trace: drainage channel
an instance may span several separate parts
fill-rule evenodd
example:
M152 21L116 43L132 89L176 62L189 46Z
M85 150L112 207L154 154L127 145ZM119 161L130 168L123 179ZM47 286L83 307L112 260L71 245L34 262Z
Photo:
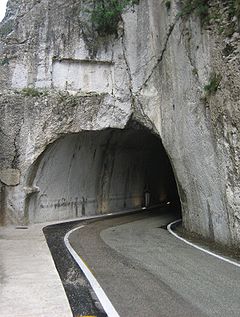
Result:
M100 304L88 281L80 270L77 264L67 249L64 242L64 237L66 233L80 224L86 224L86 221L75 221L77 222L65 223L56 225L52 225L44 228L43 231L45 236L56 267L62 282L74 317L83 316L96 316L103 317L107 316Z

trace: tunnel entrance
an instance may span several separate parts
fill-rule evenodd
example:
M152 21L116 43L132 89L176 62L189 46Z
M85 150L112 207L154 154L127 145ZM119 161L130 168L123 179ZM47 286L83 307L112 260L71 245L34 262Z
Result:
M149 199L149 206L169 201L178 209L180 205L176 184L170 162L163 147L160 138L145 129L139 127L120 129L108 129L100 131L86 131L76 134L69 134L59 139L47 147L35 164L30 179L29 186L36 189L28 197L26 202L27 216L30 223L73 218L88 215L92 215L139 207L143 207Z

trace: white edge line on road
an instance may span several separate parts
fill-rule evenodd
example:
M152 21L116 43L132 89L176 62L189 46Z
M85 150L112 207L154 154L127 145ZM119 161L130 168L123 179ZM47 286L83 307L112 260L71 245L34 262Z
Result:
M173 231L171 227L176 224L181 222L182 220L180 219L168 224L167 229L169 232L170 233L178 239L195 248L199 250L215 257L226 262L235 266L240 267L240 263L233 261L227 258L214 253L199 246L183 238Z
M66 246L72 256L88 280L90 284L97 296L102 306L106 313L109 317L120 317L105 293L96 279L87 266L77 253L75 251L72 247L69 241L69 236L75 231L80 229L84 227L83 225L71 230L65 235L64 240Z
M65 220L53 221L47 222L43 224L43 228L45 228L52 225L55 225L67 223L72 223L78 221L92 220L96 219L106 218L109 216L118 216L131 214L136 212L147 211L151 211L152 209L166 207L166 205L162 204L158 204L156 205L150 206L149 208L145 207L141 207L133 209L121 211L114 212L105 214L88 216L83 216Z

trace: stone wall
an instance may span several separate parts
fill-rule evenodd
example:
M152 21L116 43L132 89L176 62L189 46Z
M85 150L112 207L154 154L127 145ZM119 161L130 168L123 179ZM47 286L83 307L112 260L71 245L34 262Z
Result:
M196 16L182 18L179 14L181 9L178 1L171 1L171 9L167 8L163 0L140 0L139 4L125 11L119 24L118 35L101 38L92 30L86 9L92 1L59 0L55 1L46 0L36 1L22 0L17 7L15 0L9 1L7 16L1 25L0 58L1 62L0 83L1 87L0 162L3 173L8 169L20 170L20 185L6 186L8 201L6 211L8 220L18 222L20 218L15 216L24 213L26 194L23 189L26 185L27 174L45 148L64 134L75 133L85 130L101 130L108 127L123 129L132 118L159 135L171 161L177 183L182 205L184 226L188 230L221 243L237 247L240 240L239 138L239 34L236 30L230 37L220 33L214 22L204 29ZM208 84L213 73L223 76L218 88L212 95L203 88ZM212 7L219 6L219 1L213 1ZM24 90L25 87L37 88L37 92L33 90ZM222 7L223 17L226 9Z

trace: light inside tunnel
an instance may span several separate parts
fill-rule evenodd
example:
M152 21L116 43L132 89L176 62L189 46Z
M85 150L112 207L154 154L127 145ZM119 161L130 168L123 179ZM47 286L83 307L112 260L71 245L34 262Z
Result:
M29 186L39 189L28 197L26 202L27 214L30 223L40 222L52 220L66 219L88 215L113 212L125 209L144 207L146 203L146 192L149 192L149 206L169 201L176 206L180 206L176 185L170 162L162 145L160 138L150 133L147 129L136 127L122 130L118 129L108 129L100 131L86 131L76 134L69 134L57 140L46 149L35 164L30 177L31 181Z

